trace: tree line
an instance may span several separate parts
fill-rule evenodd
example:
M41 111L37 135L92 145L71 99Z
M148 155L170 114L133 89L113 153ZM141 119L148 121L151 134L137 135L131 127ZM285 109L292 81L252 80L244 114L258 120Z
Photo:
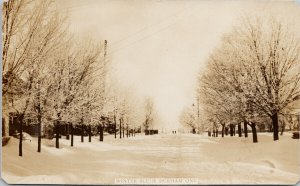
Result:
M59 149L59 141L63 127L67 139L70 139L70 145L74 146L74 132L81 130L81 139L83 143L85 134L88 133L90 142L92 135L99 134L99 140L103 141L104 131L111 131L117 138L117 131L123 139L125 131L127 137L138 131L138 126L143 117L134 114L139 108L139 103L134 103L132 96L119 91L117 86L108 80L109 72L108 68L110 61L107 55L107 41L98 42L86 37L79 36L70 32L68 28L67 16L59 12L54 2L50 0L39 1L23 0L12 0L3 2L3 21L2 28L3 32L2 69L2 102L3 106L2 121L3 137L9 136L10 119L18 123L19 156L23 156L23 126L35 124L37 128L38 146L36 151L41 152L41 139L47 135L55 136L55 146ZM48 128L52 130L44 130Z
M281 19L274 17L261 17L257 16L249 17L247 16L229 32L223 35L220 45L212 51L207 61L205 71L199 73L197 96L200 100L203 115L201 121L195 122L195 116L189 107L184 110L181 117L185 124L191 126L203 125L208 130L209 134L212 132L217 136L219 127L222 127L222 137L229 129L231 136L235 131L235 127L238 126L238 133L241 137L243 129L246 138L248 135L248 127L250 127L253 135L253 142L258 142L257 135L257 127L266 126L263 124L269 124L270 129L273 133L273 140L279 140L280 124L281 123L283 131L287 122L293 123L297 114L291 115L290 105L299 104L300 96L300 35L291 26Z

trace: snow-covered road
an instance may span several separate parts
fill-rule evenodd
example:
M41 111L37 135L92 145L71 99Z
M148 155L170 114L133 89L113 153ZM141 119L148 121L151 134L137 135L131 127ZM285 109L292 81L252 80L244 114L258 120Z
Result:
M67 183L71 184L86 183L92 184L109 183L114 183L116 178L196 178L201 183L229 184L236 183L244 184L249 183L253 184L258 183L295 184L299 179L299 140L291 139L290 135L286 134L279 141L273 142L271 134L259 134L259 143L254 145L251 141L251 134L248 139L236 137L214 138L210 138L206 136L187 134L159 134L161 135L147 136L142 135L123 139L115 139L111 136L106 137L104 143L100 143L95 136L92 143L87 142L81 143L79 137L75 137L75 147L70 147L70 141L63 139L61 141L61 149L55 149L53 146L54 142L43 140L42 153L36 153L37 143L35 138L31 142L26 141L24 145L24 157L17 157L18 143L16 139L12 139L7 146L3 147L2 164L2 177L9 183Z

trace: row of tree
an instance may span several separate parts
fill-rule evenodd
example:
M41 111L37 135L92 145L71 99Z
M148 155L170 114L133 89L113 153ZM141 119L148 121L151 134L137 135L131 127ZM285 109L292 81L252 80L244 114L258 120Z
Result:
M118 130L121 138L122 129L127 131L137 131L137 126L142 124L144 116L138 112L141 103L135 102L133 96L120 90L117 85L108 78L109 59L107 55L107 41L97 42L87 38L76 36L68 31L67 17L58 12L55 3L50 0L37 1L25 0L11 0L3 3L3 28L2 75L2 96L3 110L2 114L3 136L9 136L9 121L17 118L19 137L19 156L22 156L23 127L25 123L37 125L38 147L37 152L41 152L41 141L43 136L48 135L45 129L49 127L53 129L51 133L55 136L55 146L59 149L59 143L61 128L65 128L65 134L68 140L71 134L71 147L74 143L73 137L77 127L82 129L81 137L83 142L84 131L88 132L90 142L93 128L97 128L101 141L103 141L103 131L108 122L112 122L116 139ZM150 121L147 114L146 120Z
M96 81L95 77L100 76L103 82L105 72L104 67L105 61L101 55L104 47L91 41L83 40L76 41L72 35L68 32L64 17L57 12L52 1L43 1L13 0L3 3L3 36L2 77L3 115L13 112L17 117L19 124L20 141L19 148L19 155L22 156L22 135L24 123L29 120L33 123L37 123L38 127L38 152L41 152L42 125L53 125L56 133L56 147L59 148L59 131L58 129L62 122L78 122L82 123L95 117L94 112L88 112L92 109L101 110L103 104L101 101L103 94L102 86L95 88ZM9 126L5 126L5 133L7 136ZM3 125L9 125L6 120Z
M299 104L300 96L300 37L299 32L293 32L291 25L286 24L283 20L273 17L263 19L259 17L245 17L233 30L223 36L220 46L213 50L208 60L205 71L200 73L199 80L199 87L197 92L197 96L200 100L204 115L198 124L205 125L207 129L217 131L220 126L222 127L222 136L227 126L232 131L237 124L240 135L242 129L241 125L244 125L245 136L247 137L247 126L250 126L253 134L253 141L257 143L256 127L264 124L269 125L273 133L273 140L279 140L279 125L280 121L293 120L292 116L299 117L297 114L293 115L289 109L291 105ZM183 114L185 123L195 126L195 121L193 113L187 109Z
M253 141L258 141L256 132L273 132L273 126L271 122L268 118L264 118L267 120L261 120L256 123L255 128L253 124L253 129L251 126L251 130L248 129L249 124L242 122L228 122L224 122L223 118L213 113L208 113L203 109L199 110L200 114L198 116L198 111L194 104L190 105L192 106L188 106L183 109L179 118L180 123L185 127L190 129L190 132L194 134L202 134L205 130L209 136L218 137L218 134L223 137L226 135L235 136L237 133L240 138L244 135L247 139L249 132L253 133ZM284 131L287 129L291 131L293 130L297 130L299 126L300 120L299 115L288 112L280 114L279 118L280 134L283 135Z
M220 47L213 52L208 60L207 69L199 79L199 95L213 123L219 122L223 127L227 124L238 124L239 131L243 122L245 132L248 124L251 128L255 138L256 135L256 127L258 124L270 122L273 129L273 140L279 140L279 117L284 115L288 106L296 102L300 99L300 60L299 56L300 52L300 35L289 27L281 20L273 17L261 19L257 17L248 18L243 19L243 23L224 36ZM253 141L258 142L256 137Z

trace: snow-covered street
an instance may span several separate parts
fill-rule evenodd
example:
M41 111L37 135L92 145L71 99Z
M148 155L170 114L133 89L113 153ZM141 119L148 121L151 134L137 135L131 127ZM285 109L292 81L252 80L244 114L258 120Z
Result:
M2 119L1 178L9 184L60 184L131 185L234 184L258 184L295 185L300 179L300 21L300 1L217 1L185 1L155 0L150 1L48 0L3 0L2 7Z
M36 152L37 148L37 141L34 137L31 141L24 142L24 157L18 157L18 140L13 138L3 147L2 164L2 177L9 183L65 183L72 184L81 183L96 184L115 183L115 178L196 178L202 183L228 184L237 183L244 184L248 183L279 184L295 184L299 179L299 140L292 139L290 134L284 134L279 141L273 142L271 134L264 134L258 133L259 144L252 144L251 133L248 139L236 137L217 138L188 134L162 134L150 136L139 135L121 140L115 139L111 136L106 136L103 143L98 142L98 137L94 137L91 144L85 139L84 143L80 143L80 137L76 136L74 147L70 147L70 141L62 139L60 149L54 148L54 141L43 141L42 150L40 154Z

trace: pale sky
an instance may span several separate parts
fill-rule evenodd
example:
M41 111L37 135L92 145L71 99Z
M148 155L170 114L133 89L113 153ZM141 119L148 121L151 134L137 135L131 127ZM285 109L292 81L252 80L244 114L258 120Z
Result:
M264 8L265 6L269 6L270 2L256 3L259 1L229 1L167 0L59 0L60 7L65 10L68 10L71 30L80 35L87 34L95 40L100 42L105 39L108 40L108 48L114 70L115 77L125 86L132 88L135 93L141 97L150 96L154 98L157 110L164 121L160 127L172 128L176 129L179 125L178 117L184 106L191 105L194 101L197 78L198 73L204 66L207 58L213 48L217 46L223 33L229 30L238 17L250 9Z

